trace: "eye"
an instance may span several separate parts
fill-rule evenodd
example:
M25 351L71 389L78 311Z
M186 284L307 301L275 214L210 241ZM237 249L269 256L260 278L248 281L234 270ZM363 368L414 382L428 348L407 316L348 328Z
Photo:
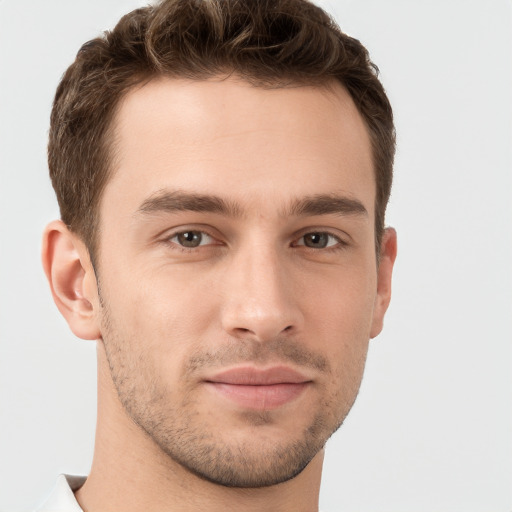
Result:
M212 237L206 233L202 231L193 230L183 231L184 232L177 233L170 238L169 241L185 248L195 248L201 246L212 244L214 241Z
M300 238L295 245L300 246L305 246L309 248L322 249L332 247L342 243L340 239L333 235L326 232L310 232L312 233L307 233Z

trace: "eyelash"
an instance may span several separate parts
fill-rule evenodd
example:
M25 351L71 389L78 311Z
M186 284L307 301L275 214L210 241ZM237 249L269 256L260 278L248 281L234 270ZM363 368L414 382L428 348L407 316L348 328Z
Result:
M191 252L201 247L209 246L214 245L218 245L220 244L206 243L200 243L200 245L193 247L188 247L183 245L177 241L173 241L181 235L184 235L188 233L197 233L201 235L201 237L207 237L213 241L216 240L214 236L208 233L207 231L199 229L187 229L189 230L184 230L173 233L170 236L166 237L165 242L172 246L174 250L175 249L184 252Z
M325 252L336 251L345 248L348 244L338 236L331 233L327 231L317 230L319 231L309 231L301 235L298 239L298 241L302 240L305 243L300 243L294 242L293 246L297 247L303 247L310 250L315 251L319 251L321 250ZM327 244L334 242L333 244L322 247L313 247L307 246L304 240L308 235L326 235L328 239Z
M324 230L310 230L304 233L290 245L293 247L301 247L306 250L316 252L320 251L325 252L333 252L345 249L349 244L338 236ZM202 247L210 247L214 245L222 245L219 243L201 243L194 247L186 247L176 240L180 235L184 235L188 233L198 233L203 237L205 236L214 241L216 240L215 236L202 229L188 229L175 232L165 238L165 242L175 250L178 250L182 252L193 252ZM311 247L306 245L306 243L297 243L309 235L326 235L328 238L327 245L334 240L336 242L325 247Z

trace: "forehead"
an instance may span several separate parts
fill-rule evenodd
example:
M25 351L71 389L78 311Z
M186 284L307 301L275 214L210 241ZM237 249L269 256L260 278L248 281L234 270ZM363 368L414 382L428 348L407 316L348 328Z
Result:
M369 211L373 211L374 183L370 140L364 123L349 95L341 85L332 83L327 87L303 86L271 89L255 87L237 78L196 81L180 79L160 78L130 92L121 102L114 122L115 144L115 159L112 177L105 190L101 208L101 218L108 214L112 207L135 211L146 198L162 190L171 189L218 195L250 207L271 209L293 197L331 193L353 196L363 202Z

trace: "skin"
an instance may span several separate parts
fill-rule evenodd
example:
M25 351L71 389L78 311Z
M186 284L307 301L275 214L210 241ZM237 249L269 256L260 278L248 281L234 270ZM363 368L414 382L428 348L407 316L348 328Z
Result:
M98 340L98 421L94 461L88 480L75 495L84 510L166 511L219 510L317 511L324 444L350 411L360 386L369 340L380 332L391 294L391 274L396 252L396 233L386 229L378 266L374 247L375 182L368 133L351 99L342 86L259 89L233 77L225 80L191 81L161 78L130 92L121 103L115 120L116 144L115 171L104 192L100 207L99 252L94 270L85 245L58 220L49 225L44 236L43 261L56 303L77 337ZM282 367L300 373L305 382L280 404L264 386L256 396L252 387L248 402L235 401L212 382L221 372L235 368L250 372Z

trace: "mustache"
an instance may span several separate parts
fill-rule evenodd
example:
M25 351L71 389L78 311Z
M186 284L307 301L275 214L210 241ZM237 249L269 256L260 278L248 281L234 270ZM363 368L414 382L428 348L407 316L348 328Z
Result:
M205 350L192 355L187 362L185 369L185 374L194 374L200 370L242 363L258 363L263 364L271 362L282 363L288 363L326 373L331 372L331 366L327 358L302 346L295 340L280 338L265 342L243 339L232 340L214 350Z

